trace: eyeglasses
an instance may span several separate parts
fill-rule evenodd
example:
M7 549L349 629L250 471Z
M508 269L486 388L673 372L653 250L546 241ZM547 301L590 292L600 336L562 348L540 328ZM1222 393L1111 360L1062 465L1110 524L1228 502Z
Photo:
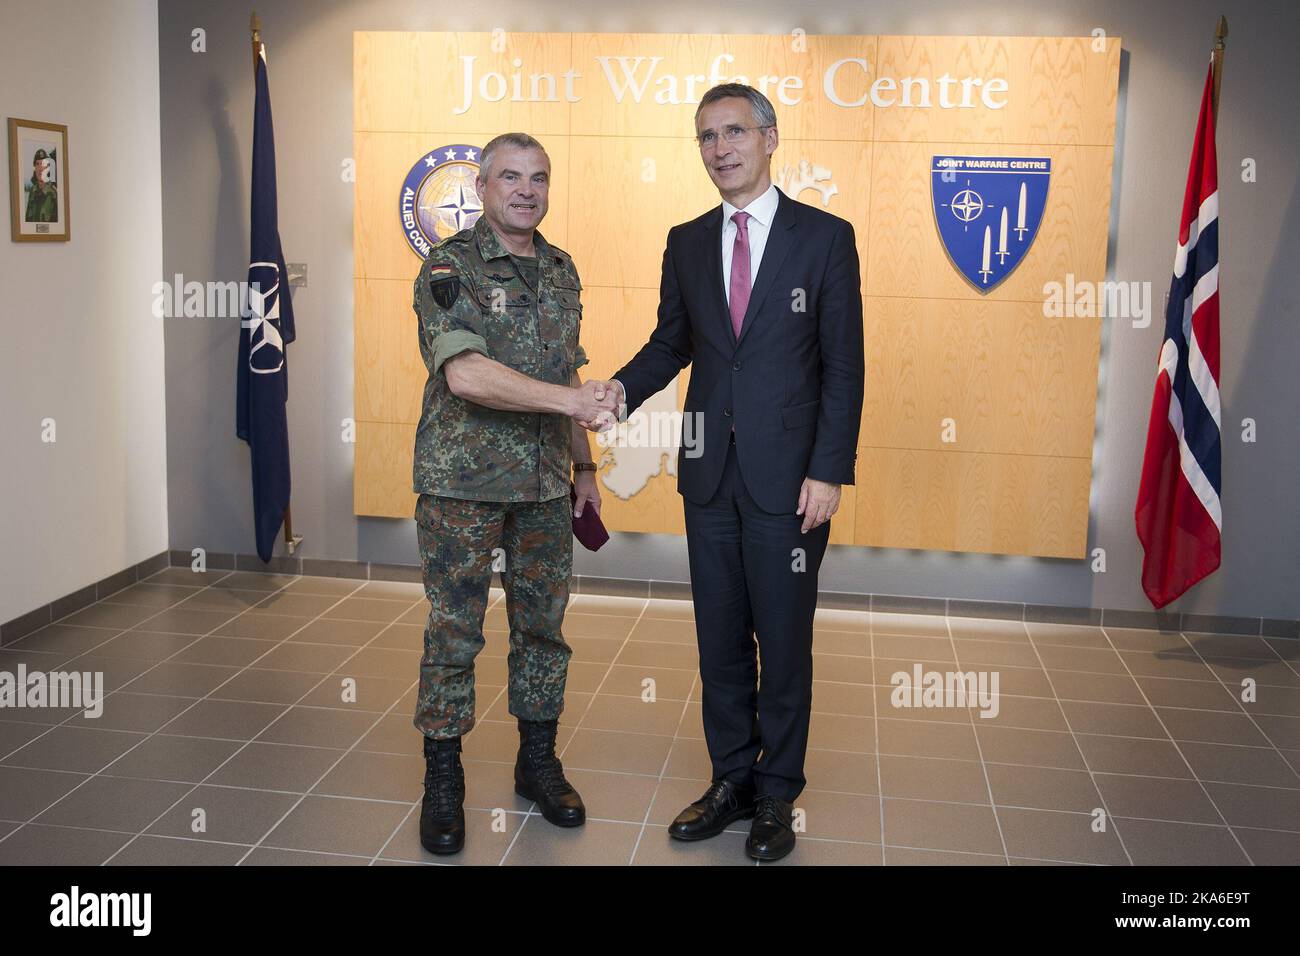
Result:
M747 132L769 128L769 125L746 127L732 125L724 128L722 138L728 143L737 143ZM718 134L712 130L707 130L696 137L698 145L702 149L717 146Z

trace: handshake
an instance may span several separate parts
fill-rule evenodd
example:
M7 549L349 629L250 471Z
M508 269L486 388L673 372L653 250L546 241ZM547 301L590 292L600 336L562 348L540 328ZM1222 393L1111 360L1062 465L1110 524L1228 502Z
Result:
M597 380L591 380L571 389L569 415L579 424L590 431L604 432L626 418L624 397L620 383Z

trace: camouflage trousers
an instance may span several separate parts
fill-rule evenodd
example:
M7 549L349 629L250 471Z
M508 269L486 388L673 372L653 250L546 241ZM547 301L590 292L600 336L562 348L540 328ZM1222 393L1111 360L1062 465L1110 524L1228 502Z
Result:
M568 495L543 502L486 502L420 494L415 513L425 589L431 608L425 634L414 725L428 738L450 738L468 733L475 723L474 660L485 644L483 628L494 559L504 553L504 567L498 566L504 586L509 627L508 710L515 718L547 721L561 715L570 650L560 631L569 595L572 555L571 509Z

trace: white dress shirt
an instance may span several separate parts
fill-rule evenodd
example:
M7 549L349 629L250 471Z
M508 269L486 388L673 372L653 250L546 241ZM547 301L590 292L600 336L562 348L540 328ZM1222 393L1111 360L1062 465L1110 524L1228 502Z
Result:
M741 210L751 215L747 227L750 250L750 282L751 290L758 271L779 201L779 194L775 185L770 185L766 191ZM722 204L723 223L721 240L722 270L726 300L730 302L731 267L737 228L732 217L739 208L724 200Z

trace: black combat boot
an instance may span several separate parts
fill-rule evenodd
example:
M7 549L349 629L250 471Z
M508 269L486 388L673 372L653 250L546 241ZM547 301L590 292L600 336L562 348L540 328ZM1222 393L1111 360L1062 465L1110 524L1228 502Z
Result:
M465 795L464 772L460 757L461 737L438 740L425 737L424 744L426 771L420 821L420 839L423 847L431 853L439 855L455 854L463 848L465 835L465 820L463 806Z
M558 721L531 721L519 720L520 747L515 767L515 792L521 796L537 803L544 818L555 825L563 827L576 827L585 823L585 808L579 795L564 777L562 764L555 752Z

